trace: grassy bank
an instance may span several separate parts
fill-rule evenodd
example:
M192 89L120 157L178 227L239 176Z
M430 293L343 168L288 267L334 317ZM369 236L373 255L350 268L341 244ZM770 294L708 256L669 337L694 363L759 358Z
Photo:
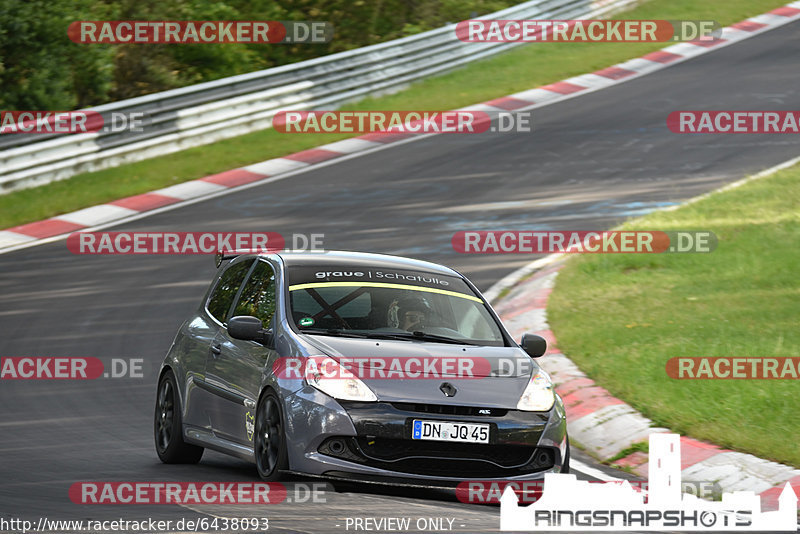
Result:
M548 315L561 349L591 377L657 423L680 433L800 467L800 419L797 415L799 380L674 380L665 373L666 360L675 357L777 357L800 356L800 185L800 165L708 198L671 212L654 213L626 224L626 228L648 230L712 230L720 240L716 251L705 254L638 254L584 256L570 260L559 276L548 306Z

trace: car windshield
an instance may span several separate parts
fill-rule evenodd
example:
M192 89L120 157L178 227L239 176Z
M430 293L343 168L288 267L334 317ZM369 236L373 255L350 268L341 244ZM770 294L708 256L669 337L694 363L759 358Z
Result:
M446 275L397 270L357 268L347 269L313 268L303 267L289 273L290 315L299 331L310 334L385 339L417 340L434 342L497 346L505 344L500 328L483 302L462 279Z

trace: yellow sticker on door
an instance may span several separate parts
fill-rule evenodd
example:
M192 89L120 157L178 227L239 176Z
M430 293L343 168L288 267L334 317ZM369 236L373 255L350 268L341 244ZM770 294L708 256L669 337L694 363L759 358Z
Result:
M249 411L245 415L245 424L247 436L249 441L253 441L254 429L254 417Z

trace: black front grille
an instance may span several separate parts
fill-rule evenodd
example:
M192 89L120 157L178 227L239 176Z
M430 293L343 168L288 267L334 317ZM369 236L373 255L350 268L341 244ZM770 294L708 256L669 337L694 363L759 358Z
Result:
M364 437L336 437L325 440L318 449L321 453L365 465L397 472L431 476L454 477L465 479L476 478L507 477L542 471L552 468L555 463L555 452L552 448L511 445L494 445Z
M359 437L355 440L363 453L369 457L385 461L393 461L414 456L423 456L437 458L452 458L480 460L495 463L503 467L511 467L523 465L528 462L533 451L533 447L506 445L496 445L454 442L398 439L388 439Z
M467 406L444 405L412 403L391 403L394 408L404 411L442 415L479 416L504 417L508 412L508 409L496 408L487 408Z

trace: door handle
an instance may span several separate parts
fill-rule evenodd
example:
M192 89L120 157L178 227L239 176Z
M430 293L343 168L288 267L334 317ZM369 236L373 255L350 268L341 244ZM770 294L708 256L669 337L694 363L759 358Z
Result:
M221 353L221 346L217 344L218 345L212 345L210 349L211 352L214 357L219 356Z

